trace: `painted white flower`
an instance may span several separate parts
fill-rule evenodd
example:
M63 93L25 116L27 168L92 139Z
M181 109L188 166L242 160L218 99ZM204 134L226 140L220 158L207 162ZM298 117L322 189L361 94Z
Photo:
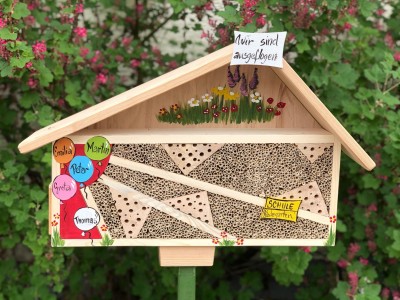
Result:
M188 100L188 105L189 103L190 107L194 107L199 106L200 102L200 101L194 98L190 98L192 99Z
M206 93L206 95L205 93L202 97L202 101L205 102L212 102L210 101L214 98L212 96Z
M252 93L250 96L251 100L251 102L256 103L260 103L261 100L262 102L262 97L261 97L259 92L254 92L256 93Z
M219 86L218 85L218 90L222 91L224 88L225 87Z

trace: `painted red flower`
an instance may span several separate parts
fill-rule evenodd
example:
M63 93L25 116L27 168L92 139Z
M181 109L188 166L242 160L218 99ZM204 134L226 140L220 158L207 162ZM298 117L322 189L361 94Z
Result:
M267 100L268 103L271 104L275 101L274 100L272 97L269 97Z
M336 223L337 220L335 215L334 215L330 217L330 223Z
M217 107L216 103L215 105L214 103L211 107L212 109L216 109Z
M55 219L60 219L60 215L61 214L57 213L53 215Z
M165 108L161 108L159 112L160 115L164 115L167 114L167 110Z
M233 112L237 112L238 110L238 106L236 104L232 104L231 107L231 111Z
M181 119L184 117L180 114L177 114L176 117L179 121Z
M275 114L275 116L280 116L281 115L281 111L276 111Z
M286 103L282 102L278 102L277 105L278 108L284 108L286 105Z
M212 241L212 243L216 244L220 243L219 242L218 238L213 238Z
M222 231L221 234L221 235L222 238L226 238L227 236L227 232L226 231Z
M261 112L262 110L262 106L260 105L259 104L256 108L258 112Z
M178 104L174 104L170 106L171 109L175 111L176 111L180 108Z
M272 107L267 107L266 110L267 113L272 113L274 111Z
M213 113L213 117L215 118L218 118L220 115L221 114L217 111Z
M244 239L242 238L238 238L236 242L237 245L243 245L244 241Z
M228 107L222 107L222 112L226 113L230 110L229 109Z
M210 112L208 108L207 108L203 110L203 114L209 114L209 112Z
M103 224L101 227L102 232L103 231L107 231L108 228L107 225Z
M57 226L58 224L59 223L55 220L54 219L51 223L52 226Z

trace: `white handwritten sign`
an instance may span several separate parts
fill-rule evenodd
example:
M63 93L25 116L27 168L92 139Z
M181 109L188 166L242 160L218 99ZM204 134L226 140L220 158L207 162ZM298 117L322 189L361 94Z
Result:
M259 33L250 33L235 31L234 48L231 61L231 65L243 65L247 64L252 65L259 65L283 68L282 60L284 44L287 32Z

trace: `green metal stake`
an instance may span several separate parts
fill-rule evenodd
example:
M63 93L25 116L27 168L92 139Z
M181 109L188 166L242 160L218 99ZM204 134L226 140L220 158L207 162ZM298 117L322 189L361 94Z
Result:
M196 284L196 268L194 267L180 267L178 273L178 300L194 300L195 298Z

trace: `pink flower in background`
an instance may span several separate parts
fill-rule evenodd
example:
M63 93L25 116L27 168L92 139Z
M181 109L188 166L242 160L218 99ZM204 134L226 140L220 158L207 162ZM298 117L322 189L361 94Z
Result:
M369 263L368 259L361 257L360 256L359 261L360 263L366 266L366 265L370 264Z
M352 25L350 23L346 22L343 26L343 27L345 31L349 31L352 27Z
M34 88L37 86L38 82L37 80L31 77L28 79L28 86L33 89Z
M25 68L29 69L33 66L32 62L29 62L25 64Z
M311 251L311 247L307 246L303 247L300 247L301 250L306 253L310 253Z
M46 45L44 41L38 41L32 46L32 50L35 56L35 58L42 60L44 59L44 54L47 50L47 49Z
M24 18L24 20L25 24L29 26L31 26L35 25L36 21L34 17L35 16L30 15Z
M348 251L347 252L349 260L352 260L357 252L361 249L359 245L360 244L355 243L351 243L348 248Z
M98 49L97 51L96 49L95 54L90 60L90 62L94 64L95 63L98 61L101 55L101 53Z
M337 264L340 268L345 269L349 264L346 260L342 259L340 259L337 263Z
M140 54L141 59L147 59L148 57L148 53L146 52L144 52Z
M201 38L207 38L208 36L208 34L204 31L202 31L202 33L200 37Z
M117 55L116 54L115 59L117 62L122 62L123 60L123 56L119 55Z
M212 10L212 4L214 4L210 1L208 2L204 5L204 9L207 10Z
M400 61L400 52L398 51L396 51L393 56L393 57L395 60L396 61Z
M140 66L141 62L139 60L135 59L132 59L130 63L131 67L136 68Z
M103 85L107 83L108 79L108 78L105 74L101 73L100 73L96 75L96 83L101 84L99 85Z
M7 23L4 19L0 18L0 28L5 28L3 27L7 26Z
M77 37L84 38L87 36L87 29L83 27L77 27L74 29L74 33L75 33Z
M357 289L359 280L358 275L356 272L349 272L348 276L349 282L349 284L351 288L351 295L354 295Z
M388 299L390 296L390 289L386 287L385 286L382 290L381 295L382 299Z
M377 247L376 243L373 241L368 241L367 243L368 249L372 252L376 251Z
M138 14L141 14L142 13L144 9L144 5L142 3L138 3L136 7L136 10Z
M27 8L31 11L38 7L37 3L35 2L37 1L31 1L27 6Z
M393 300L400 300L400 291L393 290L392 292Z
M151 50L154 55L159 56L161 55L161 52L159 48L155 46L153 46Z
M84 58L89 54L89 49L85 47L81 47L80 50L80 55L83 59Z
M263 27L266 23L265 15L260 15L256 20L256 25L260 27Z
M58 99L58 101L57 102L59 107L65 107L65 100L63 99Z
M169 69L172 70L177 68L178 67L178 63L177 62L173 60L174 61L170 61L168 64Z
M77 3L74 11L75 14L79 14L84 12L84 7L82 3L78 3L78 5Z
M126 47L130 46L133 40L133 38L131 37L123 37L121 41L121 44L125 47Z

